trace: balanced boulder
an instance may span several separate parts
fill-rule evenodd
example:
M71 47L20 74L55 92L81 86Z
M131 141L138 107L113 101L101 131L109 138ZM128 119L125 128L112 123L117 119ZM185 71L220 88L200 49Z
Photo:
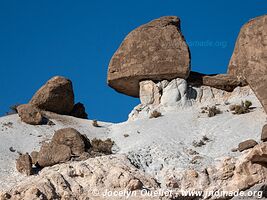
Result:
M117 91L133 97L139 97L139 82L143 80L161 81L162 80L171 80L177 78L177 77L185 79L188 77L190 70L190 54L189 49L181 32L180 25L180 18L173 16L166 16L152 21L137 28L129 33L113 56L109 64L108 75L108 84Z
M242 27L235 45L235 48L229 64L228 71L229 74L234 76L241 80L246 80L255 93L258 98L262 104L267 113L267 93L266 89L267 85L267 15L265 15L251 20Z
M44 118L39 110L35 107L29 104L22 104L24 105L19 105L17 108L18 114L22 121L28 124L33 125L39 125L43 124L45 118Z
M39 108L43 110L54 112L60 114L68 114L73 110L74 104L74 94L73 90L72 83L70 80L63 77L57 76L55 76L39 89L32 98L30 102L30 104Z

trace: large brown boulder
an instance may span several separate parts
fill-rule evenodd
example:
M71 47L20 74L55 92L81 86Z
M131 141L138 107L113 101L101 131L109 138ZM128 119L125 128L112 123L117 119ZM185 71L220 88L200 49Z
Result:
M236 87L241 86L246 86L247 84L245 80L239 80L234 76L227 74L220 74L208 75L196 72L190 72L190 74L187 80L190 85L195 86L201 86L203 85L212 87L230 92L232 92Z
M45 118L44 118L39 110L33 106L29 104L22 104L24 105L19 105L17 108L18 114L22 121L28 124L33 125L40 125L44 123Z
M65 162L70 160L71 156L71 148L65 145L60 145L52 143L44 143L41 147L41 148L38 154L37 161L38 165L42 167L52 166L56 164Z
M52 139L52 143L56 144L57 145L65 145L69 147L70 147L72 155L78 155L82 154L85 150L85 145L84 138L76 129L72 128L64 128L55 132L55 133Z
M232 57L230 61L228 69L228 73L235 76L240 79L245 79L249 84L262 104L267 113L267 94L266 90L267 84L267 15L265 15L251 20L242 27L238 37Z
M62 163L70 160L72 156L78 156L76 157L82 156L83 153L90 148L90 143L89 139L82 135L76 130L72 128L64 128L55 132L55 133L51 141L51 142L43 144L37 156L37 161L38 165L42 167L51 166L55 164Z
M181 32L180 25L180 18L173 16L166 16L152 21L135 29L129 33L113 56L109 64L108 75L108 82L109 86L120 92L133 97L139 97L139 82L142 80L151 80L156 81L167 80L171 80L178 77L186 79L188 77L190 70L190 54L189 49Z
M73 110L74 104L74 94L73 90L72 83L70 80L63 77L58 76L54 76L56 77L51 78L48 82L39 89L32 98L30 102L30 104L35 106L41 109L53 112L60 114L68 114Z

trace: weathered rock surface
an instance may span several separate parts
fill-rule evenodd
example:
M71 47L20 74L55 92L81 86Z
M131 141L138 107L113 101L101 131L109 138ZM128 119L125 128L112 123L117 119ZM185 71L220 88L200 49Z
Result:
M151 80L149 81L141 81L140 84L140 100L142 104L146 105L151 104L157 105L161 102L160 101L161 96L159 87L152 81Z
M251 139L244 141L240 143L239 142L238 149L240 152L241 152L248 149L252 148L258 144L255 140Z
M141 104L137 105L129 115L129 120L134 120L144 118L148 118L154 110L161 112L164 116L164 112L173 111L177 110L179 108L186 108L193 107L198 105L203 107L203 103L211 108L217 105L218 110L219 109L223 108L226 112L230 111L225 109L223 105L231 105L240 104L241 100L248 100L253 102L253 106L261 106L259 101L249 86L240 87L234 84L234 90L230 92L225 90L227 86L223 87L224 89L218 89L214 87L214 84L210 84L213 86L205 86L196 82L192 84L183 79L178 78L171 81L165 80L159 82L147 81L140 81L140 96Z
M238 79L247 81L261 102L266 112L267 112L267 94L266 90L267 82L267 29L267 15L264 15L251 20L242 27L238 37L232 57L230 61L228 69L228 73L237 77Z
M253 148L251 152L248 154L247 159L253 163L263 164L263 165L267 166L267 145L266 143L262 143Z
M219 89L224 90L230 92L232 92L236 87L241 86L246 86L247 84L245 80L238 80L235 76L227 74L220 74L208 75L196 72L190 72L190 74L187 80L187 81L190 85L198 87L201 86L208 86Z
M32 177L31 181L21 183L18 187L14 188L2 195L9 196L11 200L18 199L100 199L98 200L107 199L126 199L126 195L117 196L113 195L109 197L104 196L106 191L134 191L137 193L128 199L140 200L138 199L162 199L160 196L150 197L141 195L141 189L146 188L149 190L155 190L159 187L154 179L132 166L126 156L118 155L116 156L106 156L88 159L89 160L84 161L62 164L46 168L40 172L38 176ZM4 199L2 196L1 200Z
M24 174L28 176L32 174L33 173L32 168L32 161L30 155L27 153L25 154L20 155L18 159L16 161L16 168L19 172Z
M73 109L70 114L70 115L75 117L84 119L88 119L88 116L86 112L85 108L83 104L79 102L80 103L76 103L73 108Z
M265 142L267 141L267 125L266 123L263 127L261 135L261 140Z
M72 128L66 128L56 131L50 143L44 143L39 151L37 161L40 166L43 167L51 166L56 164L61 163L68 161L69 161L72 156L82 156L86 149L87 143L87 142L89 142L84 140L88 139L83 136L76 130Z
M30 104L39 108L43 110L54 112L60 114L68 114L73 110L74 104L74 94L72 84L72 82L64 77L56 76L52 78L49 81L39 89L32 98L30 102Z
M186 100L187 96L187 82L183 79L177 78L168 83L165 81L163 81L159 84L162 90L161 103L162 105L167 106L171 106L176 105L179 103L180 103L184 104Z
M63 163L70 160L71 156L71 148L65 145L59 145L51 143L44 143L41 147L41 148L38 154L37 161L39 166L43 167L52 166L59 163Z
M83 136L76 130L72 128L66 128L56 131L52 139L51 143L52 143L55 145L64 145L70 147L72 155L78 155L82 154L85 150L85 145Z
M39 110L33 106L29 104L22 104L24 105L20 105L17 107L18 115L20 116L21 120L22 121L28 124L33 125L40 125L44 123L44 118Z
M117 91L130 96L139 97L139 82L143 80L151 80L156 81L167 80L171 80L178 77L186 79L188 77L190 70L190 53L187 45L181 32L180 25L180 18L172 16L167 16L152 21L137 28L130 33L129 33L113 56L109 64L108 75L108 84Z
M10 199L33 199L41 196L46 199L65 198L73 198L82 199L86 197L94 199L107 199L103 196L106 190L113 191L135 191L134 195L129 199L149 199L150 197L145 195L141 195L141 190L145 189L151 191L160 191L157 189L163 189L164 191L171 190L173 195L163 197L155 196L151 199L171 199L179 197L179 199L188 199L188 197L182 196L182 191L201 191L206 195L210 194L201 198L218 199L227 199L224 193L220 193L219 191L227 192L240 191L247 189L256 184L267 181L266 155L267 151L266 143L261 143L241 156L235 158L231 157L222 158L217 164L204 169L169 169L158 172L164 175L166 181L160 184L160 188L153 178L136 168L131 164L126 156L120 155L91 158L87 160L78 162L67 163L46 168L40 172L38 176L32 177L30 181L22 183L3 194L10 197ZM115 199L125 199L125 194L119 197L108 197ZM250 196L253 200L259 193L254 193L254 196Z

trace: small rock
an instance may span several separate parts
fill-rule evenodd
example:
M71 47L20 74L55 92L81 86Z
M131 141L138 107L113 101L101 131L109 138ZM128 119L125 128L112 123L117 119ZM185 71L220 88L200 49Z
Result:
M134 180L131 180L127 186L127 188L129 191L133 191L142 189L143 185L141 181L137 179L132 179Z
M98 152L100 152L106 154L112 154L112 149L114 142L110 139L108 138L107 140L95 139L94 138L91 142L93 151Z
M3 200L11 199L12 196L8 193L3 193L3 195L0 191L0 199Z
M263 127L261 135L261 139L264 143L265 142L267 141L267 125L266 123Z
M98 123L98 121L97 120L93 120L92 125L95 127L101 127Z
M53 121L49 120L48 119L47 125L52 126L56 125L55 124Z
M8 149L12 152L16 152L16 150L12 147L11 147Z
M31 151L30 157L31 155L32 163L32 164L36 165L38 161L38 152L37 151L33 151L32 153Z
M231 150L232 152L236 152L240 149L236 148L232 148Z
M258 144L255 140L251 139L247 140L243 142L241 142L238 146L238 150L241 152L248 149L252 148Z
M194 140L192 144L194 147L201 147L205 145L205 142L203 140L197 141Z
M16 161L16 168L19 172L24 174L28 176L31 175L32 175L33 171L32 170L32 161L30 156L27 152L26 154L23 154L19 156L19 157Z

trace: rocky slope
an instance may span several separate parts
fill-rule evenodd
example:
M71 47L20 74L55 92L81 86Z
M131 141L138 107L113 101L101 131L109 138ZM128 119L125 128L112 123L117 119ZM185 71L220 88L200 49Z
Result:
M202 93L202 99L186 99L187 104L167 105L161 105L162 116L157 118L150 118L147 112L137 114L134 119L130 117L128 121L118 124L99 122L100 127L94 127L91 121L47 112L46 114L55 125L40 125L34 126L23 123L17 115L12 115L0 118L1 158L0 167L1 191L7 191L14 199L25 198L29 195L39 195L39 200L41 194L46 197L61 198L84 196L93 197L92 190L97 190L100 194L104 194L105 189L114 191L127 189L129 182L139 180L141 185L138 189L147 188L151 190L167 189L176 191L180 195L182 190L216 191L220 188L237 190L246 189L265 180L266 169L261 165L248 162L251 149L241 153L233 150L238 147L239 143L248 139L253 139L260 143L261 130L266 121L266 116L261 105L249 87L237 88L231 93L204 86L203 91L213 91L213 93L207 92ZM71 127L76 129L81 133L87 135L89 139L98 138L111 138L115 143L113 150L116 155L99 157L77 162L69 162L45 168L39 174L27 177L16 172L15 165L15 160L18 156L15 150L23 153L38 150L43 142L51 139L55 131L65 127ZM240 103L241 100L250 100L253 104L253 109L249 113L241 115L234 115L229 110L229 104ZM202 113L201 107L210 106L217 105L223 112L213 117L208 117L207 113ZM136 199L148 199L140 194ZM256 146L254 152L264 147ZM70 175L72 170L80 175ZM114 178L113 170L120 177ZM84 180L80 173L89 178ZM246 174L242 173L244 168L247 169ZM81 172L84 168L88 171ZM167 195L165 199L171 199ZM115 188L114 184L118 184Z

